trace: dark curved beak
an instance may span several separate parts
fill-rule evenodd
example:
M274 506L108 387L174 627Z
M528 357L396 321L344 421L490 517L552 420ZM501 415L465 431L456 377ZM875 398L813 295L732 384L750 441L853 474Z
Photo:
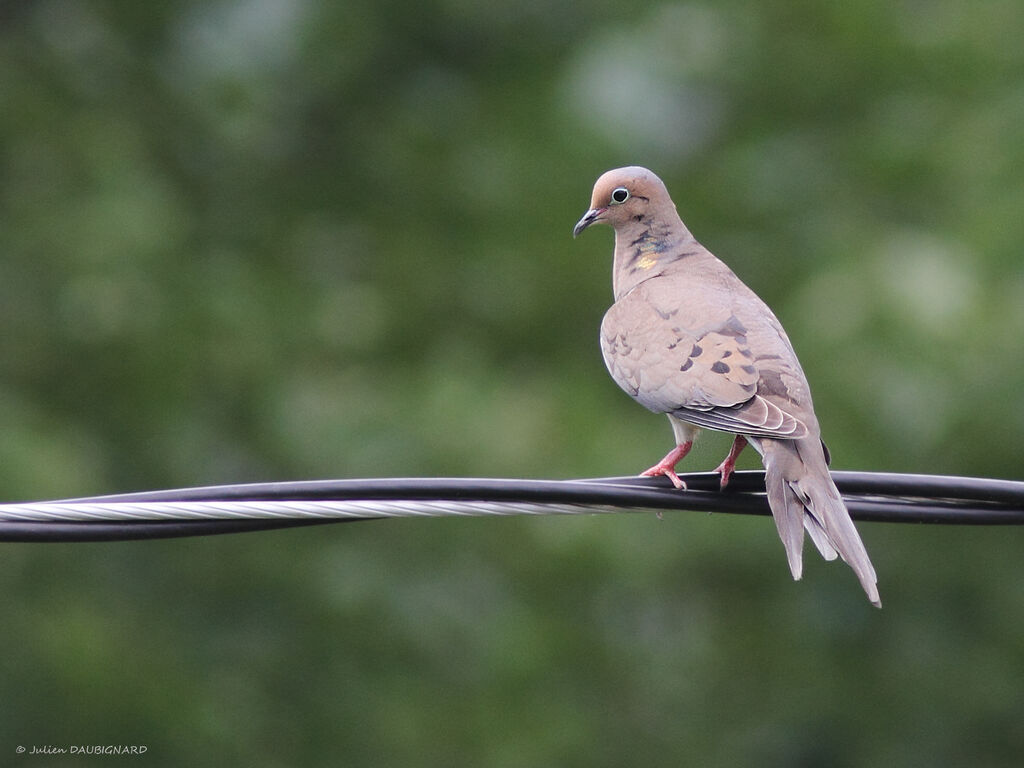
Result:
M607 208L596 208L588 210L580 220L576 224L573 230L573 238L577 237L582 231L599 219L600 215L604 213Z

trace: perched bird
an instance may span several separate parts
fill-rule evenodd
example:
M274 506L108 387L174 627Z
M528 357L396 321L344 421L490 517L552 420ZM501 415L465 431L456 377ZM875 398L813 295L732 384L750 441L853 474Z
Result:
M828 469L829 456L820 435L808 384L786 332L768 306L721 261L699 244L681 220L662 180L643 167L625 167L603 173L594 186L590 208L573 228L574 237L596 222L610 224L615 232L613 279L614 303L604 316L601 328L601 344L606 367L620 387L650 411L668 414L677 446L642 475L666 475L677 488L685 487L674 467L688 453L701 426L736 435L729 454L717 469L724 489L740 453L748 442L763 456L768 501L795 580L801 578L804 529L827 561L839 555L851 566L872 603L881 606L875 570Z

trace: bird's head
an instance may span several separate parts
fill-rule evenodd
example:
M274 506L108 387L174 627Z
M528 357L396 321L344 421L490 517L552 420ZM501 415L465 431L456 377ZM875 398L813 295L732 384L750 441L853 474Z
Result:
M664 184L655 174L643 167L631 166L607 171L595 183L589 209L574 227L572 236L577 237L584 229L595 223L609 223L617 230L634 222L643 222L651 210L657 210L663 205L674 207Z

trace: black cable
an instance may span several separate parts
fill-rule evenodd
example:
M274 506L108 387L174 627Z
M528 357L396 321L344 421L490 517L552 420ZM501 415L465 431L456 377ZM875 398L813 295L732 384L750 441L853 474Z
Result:
M682 474L688 490L676 490L663 478L618 477L568 481L465 478L391 478L228 485L99 496L66 500L76 502L150 502L352 500L392 500L526 502L657 510L681 510L770 515L764 492L763 471L735 472L725 493L718 490L719 477L714 473ZM833 476L854 518L866 521L985 525L1024 524L1024 482L976 478L835 471ZM217 520L190 521L0 522L0 541L89 541L175 537L274 529L342 521L333 519ZM375 518L344 518L349 521Z
M226 520L170 521L67 522L63 521L43 522L0 521L0 541L21 543L100 542L187 537L261 531L340 522L356 522L355 518L348 519L282 520Z

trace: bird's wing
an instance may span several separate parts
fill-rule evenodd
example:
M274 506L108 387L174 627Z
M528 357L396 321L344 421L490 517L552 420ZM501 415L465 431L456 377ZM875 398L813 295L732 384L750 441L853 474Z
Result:
M762 397L765 380L762 371L770 373L783 357L774 349L760 355L750 345L746 328L732 311L710 306L683 308L676 299L672 308L661 297L657 279L640 284L609 309L602 324L601 341L605 362L614 380L631 396L652 411L667 413L699 426L746 435L787 439L805 437L809 430L803 421L779 404L780 397Z

